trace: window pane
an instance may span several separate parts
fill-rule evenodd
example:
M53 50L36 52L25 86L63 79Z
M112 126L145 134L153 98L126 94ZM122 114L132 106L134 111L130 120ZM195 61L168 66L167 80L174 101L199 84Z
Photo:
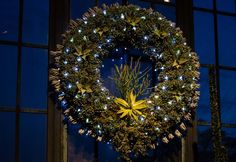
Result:
M206 68L201 68L200 71L200 96L199 105L197 109L197 114L199 122L200 121L206 121L210 122L211 120L210 102L209 85L208 69Z
M21 107L34 108L43 108L43 109L47 108L47 95L48 69L48 59L47 50L42 49L24 48L23 47L22 58L22 75L21 96Z
M21 114L20 117L20 162L46 162L46 151L47 131L47 124L46 115L32 114Z
M115 151L111 144L107 144L102 142L99 142L99 160L97 161L104 162L121 162L123 161L118 159L119 155L117 151Z
M151 4L146 2L144 2L140 0L128 0L128 3L131 4L137 5L144 8L150 8Z
M212 133L210 127L206 126L198 126L198 161L205 162L212 162L214 161L214 157L212 147Z
M12 107L14 108L16 104L16 89L17 69L17 47L12 46L8 46L0 45L0 72L1 76L0 83L0 91L1 89L0 98L0 106L7 106Z
M95 160L94 158L94 154L95 148L94 149L95 139L89 136L83 135L78 134L79 127L77 125L73 125L69 124L68 127L68 162L79 162L77 161L91 162Z
M236 77L236 73L235 71L231 71L221 70L220 73L220 87L221 105L221 112L222 122L225 123L236 123L236 94L235 96L236 88L236 83L235 85Z
M15 148L15 113L4 112L0 112L0 130L1 128L0 138L1 148L0 146L1 160L3 162L11 162L15 161L15 155L14 157Z
M176 12L175 7L171 6L162 5L158 4L157 6L156 4L155 10L159 12L168 19L175 22L176 20Z
M42 44L48 44L48 30L49 6L49 1L47 0L33 0L35 1L29 0L25 0L24 3L24 9L23 28L23 41L26 42Z
M220 64L222 65L235 66L236 68L236 52L235 48L236 36L236 17L232 17L228 16L218 15L218 30L219 40L219 56Z
M223 128L223 142L224 146L226 146L228 157L230 162L236 161L236 155L235 157L236 153L236 128Z
M194 7L206 8L211 9L213 8L213 0L193 0Z
M105 4L108 5L116 3L122 4L122 0L99 0L99 5Z
M236 3L235 5L236 1L234 0L216 0L217 6L217 10L221 11L230 12L236 13Z
M0 40L17 40L18 30L18 0L1 0L0 11L0 20L1 18L0 27Z
M214 36L214 24L213 19L214 21L213 14L202 12L195 11L194 14L194 30L195 46L195 50L198 54L200 58L200 62L204 64L213 64L215 60L214 53L215 55Z
M95 7L95 1L93 0L87 0L86 3L83 1L75 0L71 0L71 19L75 19L83 17L82 16L88 9L93 7L94 5Z

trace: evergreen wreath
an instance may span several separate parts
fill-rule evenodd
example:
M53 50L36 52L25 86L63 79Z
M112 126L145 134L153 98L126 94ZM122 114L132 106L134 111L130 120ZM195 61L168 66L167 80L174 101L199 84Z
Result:
M180 29L175 27L175 24L169 21L159 13L155 12L151 9L144 9L134 5L122 6L115 4L110 6L96 7L84 14L83 18L75 21L71 21L69 28L63 36L63 44L57 45L57 50L51 52L54 62L50 69L50 77L51 83L54 87L57 101L62 109L65 116L71 123L80 125L79 134L84 134L92 136L98 140L110 143L120 153L121 157L130 162L132 155L146 155L148 150L155 149L158 144L163 143L167 143L174 138L181 137L186 128L188 122L192 119L199 97L197 80L199 79L199 63L197 55L187 45ZM107 57L113 51L120 47L135 48L140 50L152 60L158 73L158 84L152 88L151 95L141 100L137 99L148 89L149 80L145 75L139 76L140 66L139 62L135 64L116 66L115 75L113 79L120 93L119 97L113 96L104 85L100 75L100 70L103 59ZM148 70L144 72L147 74Z

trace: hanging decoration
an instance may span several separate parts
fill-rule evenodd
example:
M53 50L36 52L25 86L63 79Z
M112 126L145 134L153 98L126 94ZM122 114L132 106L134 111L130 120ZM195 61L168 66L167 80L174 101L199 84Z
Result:
M96 7L84 14L83 18L75 21L71 21L69 28L63 36L63 42L57 46L57 50L52 52L53 62L50 71L50 77L51 83L54 87L58 105L62 108L64 114L66 119L73 124L77 124L80 128L77 132L82 135L85 134L95 138L99 141L111 144L124 160L131 161L133 155L146 155L149 150L154 149L161 143L169 143L170 140L181 137L186 128L188 122L192 119L199 97L197 81L199 77L199 64L197 55L187 45L180 29L175 27L174 23L168 20L158 12L155 12L151 9L144 9L134 5L122 6L115 4L110 6ZM115 84L120 95L115 97L105 86L100 73L100 68L104 66L101 62L113 51L117 51L120 47L126 50L133 48L140 50L153 62L158 82L154 87L150 87L150 80L148 74L151 69L147 69L140 75L140 65L139 61L135 63L127 64L115 67L115 75L111 77ZM149 96L144 97L147 91L152 91Z

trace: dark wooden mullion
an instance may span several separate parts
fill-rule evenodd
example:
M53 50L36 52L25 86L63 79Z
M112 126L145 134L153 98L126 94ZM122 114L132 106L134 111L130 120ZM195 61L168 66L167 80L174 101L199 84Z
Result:
M148 2L154 4L159 4L167 6L171 6L175 7L175 3L171 2L165 2L162 0L140 0L144 2Z
M211 9L197 7L193 7L194 10L199 11L211 13L214 13L214 8L213 10ZM221 11L216 11L217 14L228 16L232 16L235 17L236 15L236 13L233 13Z
M37 44L29 43L25 42L24 44L23 42L21 43L22 47L26 47L35 48L48 49L48 46L47 45ZM18 41L14 41L4 40L0 40L0 45L5 45L14 46L18 46Z
M64 127L62 123L62 120L61 111L55 108L55 105L52 98L53 98L50 91L50 83L48 82L49 87L48 90L48 110L47 131L48 135L47 142L47 161L50 162L62 162L67 158L64 151L66 146L63 142L64 135L63 132L65 128ZM56 49L56 44L61 42L61 35L65 30L66 29L69 22L70 14L70 1L68 0L50 0L49 3L49 40L48 61L49 66L51 62L50 51Z
M17 64L17 75L16 92L16 111L15 130L15 162L19 162L20 160L20 107L21 89L21 76L22 70L21 72L22 65L21 67L22 57L22 41L23 23L23 14L24 4L24 0L19 0L19 6L18 27L18 40L17 47L18 51Z

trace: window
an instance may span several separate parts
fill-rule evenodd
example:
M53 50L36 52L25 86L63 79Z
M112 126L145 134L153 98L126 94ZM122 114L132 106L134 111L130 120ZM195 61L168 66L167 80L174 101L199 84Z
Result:
M233 135L236 130L236 126L235 113L236 109L235 96L234 92L235 88L233 82L235 82L236 68L235 60L236 54L234 47L236 27L236 1L234 0L225 1L217 0L206 0L202 1L198 0L194 0L194 17L195 49L198 53L200 57L200 62L205 70L201 74L201 78L200 82L201 86L201 96L198 113L199 127L199 150L200 148L199 158L205 160L206 155L208 159L207 161L213 161L214 158L212 152L212 142L200 142L202 141L206 141L205 136L207 132L210 133L210 117L211 119L209 100L209 85L205 84L205 80L208 76L208 69L209 65L213 65L216 67L217 71L216 79L219 81L217 86L220 93L220 104L223 135L223 142L226 146L228 150L229 161L235 161L235 156L232 155L235 153L236 147L229 144L235 143L236 139L234 135Z
M49 29L48 25L49 11L49 2L46 0L41 1L19 0L4 0L1 2L0 13L1 20L0 31L0 69L2 76L0 80L0 87L1 91L0 102L0 129L2 130L0 136L1 143L5 146L0 149L1 155L1 159L6 162L23 162L27 161L46 162L47 148L47 99L48 79L47 75L48 63L48 33Z

